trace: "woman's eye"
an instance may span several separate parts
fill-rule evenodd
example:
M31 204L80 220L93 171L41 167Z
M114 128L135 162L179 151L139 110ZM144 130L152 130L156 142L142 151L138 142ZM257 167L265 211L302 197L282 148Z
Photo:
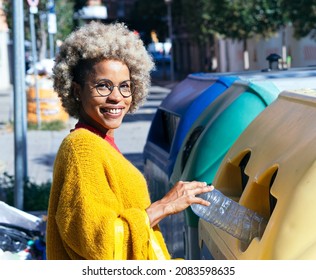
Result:
M128 89L129 87L130 86L126 83L124 83L120 85L120 88L124 89Z
M111 86L112 87L110 83L99 83L97 86L98 89L106 89L111 90Z

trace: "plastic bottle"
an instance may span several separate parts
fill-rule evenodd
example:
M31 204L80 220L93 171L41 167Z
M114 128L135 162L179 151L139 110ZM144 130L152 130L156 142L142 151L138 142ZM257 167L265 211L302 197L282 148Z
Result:
M261 238L267 224L267 220L262 217L257 213L241 205L224 195L218 190L215 189L211 191L198 196L210 202L210 206L205 206L198 204L192 204L191 207L194 213L201 218L227 232L241 241L246 244L249 244L253 238L257 237Z

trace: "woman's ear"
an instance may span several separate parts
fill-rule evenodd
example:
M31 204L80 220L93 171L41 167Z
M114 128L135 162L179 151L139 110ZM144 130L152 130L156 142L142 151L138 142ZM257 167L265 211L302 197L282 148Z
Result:
M73 81L72 84L72 92L74 97L77 102L80 102L80 85L77 83Z

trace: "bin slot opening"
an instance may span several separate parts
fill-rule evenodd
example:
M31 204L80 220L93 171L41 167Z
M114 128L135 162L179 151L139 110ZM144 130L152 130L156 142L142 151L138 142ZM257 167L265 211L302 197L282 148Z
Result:
M194 145L200 136L204 129L204 126L199 126L195 128L189 137L184 147L182 155L181 166L181 170L183 171L184 169L191 152Z
M249 176L245 173L245 169L247 165L250 158L251 152L248 152L242 159L239 164L239 166L241 174L241 184L242 190L243 192L248 182L249 178Z
M166 151L166 152L170 152L170 148L172 144L173 138L179 123L179 118L178 116L163 110L159 109L158 109L156 114L153 120L151 128L148 137L148 141L149 141L158 147Z
M165 137L166 143L167 141L168 151L169 151L172 144L173 138L174 140L175 133L177 130L180 118L176 115L165 111L162 112L163 130Z
M278 172L278 168L273 174L270 181L270 185L269 198L270 214L270 216L271 216L276 205L277 201L277 200L271 193L271 187L272 187L275 180L276 176Z

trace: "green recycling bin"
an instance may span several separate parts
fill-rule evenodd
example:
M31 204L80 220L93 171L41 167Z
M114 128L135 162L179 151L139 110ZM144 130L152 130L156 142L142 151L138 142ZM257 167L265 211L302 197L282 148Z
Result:
M184 140L180 152L177 157L173 171L170 178L170 186L180 180L189 181L196 180L211 183L225 155L236 140L248 125L272 102L276 99L280 91L271 81L258 81L236 80L232 85L204 110L191 127ZM198 218L189 207L185 212L185 223L184 227L185 243L185 259L199 259L198 232Z

